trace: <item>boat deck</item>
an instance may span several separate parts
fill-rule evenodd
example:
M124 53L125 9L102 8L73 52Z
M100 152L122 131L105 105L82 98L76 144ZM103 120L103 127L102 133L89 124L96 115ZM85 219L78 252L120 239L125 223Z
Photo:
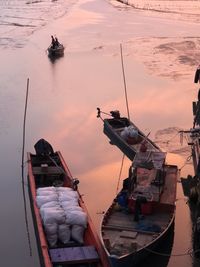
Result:
M125 210L118 211L112 210L112 214L109 216L108 220L102 227L102 237L106 246L110 253L110 254L114 254L118 256L122 256L124 254L132 252L134 250L136 251L142 247L147 245L157 238L160 233L166 229L172 218L172 214L163 212L164 213L154 213L150 215L146 215L141 218L139 222L134 221L134 214L127 213Z
M90 264L92 263L96 263L100 261L99 255L98 255L94 246L83 246L79 247L74 247L60 248L50 249L50 255L51 259L54 264L60 264L69 266L67 265L72 264L82 264L86 263Z

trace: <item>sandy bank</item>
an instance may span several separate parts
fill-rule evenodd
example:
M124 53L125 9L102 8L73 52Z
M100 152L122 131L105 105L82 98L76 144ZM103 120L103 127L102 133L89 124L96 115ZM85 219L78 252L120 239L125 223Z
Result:
M178 33L173 36L171 34L171 29L169 25L169 34L163 34L163 37L156 35L144 37L141 32L141 37L134 37L127 41L125 45L128 52L127 56L131 56L138 61L142 61L146 68L146 69L149 74L167 78L175 81L179 80L188 79L193 83L193 75L196 68L200 63L200 38L197 34L191 33L190 29L194 26L198 25L200 21L200 1L189 1L191 0L182 1L148 0L150 1L128 0L118 0L118 3L126 4L126 7L133 8L136 12L140 12L147 17L157 17L160 21L160 25L162 25L162 20L174 21L174 27L176 27L176 22L181 23L188 24L188 31ZM113 5L117 6L116 2L112 1Z
M200 38L195 37L193 38L186 37L184 38L160 38L157 37L153 38L136 38L128 42L127 45L129 47L130 55L137 59L142 61L145 66L146 66L148 73L153 74L175 80L192 79L191 81L193 82L193 76L191 77L196 69L196 67L199 63L200 55Z
M135 0L118 0L118 1L131 6L136 9L151 11L158 14L159 15L172 18L173 19L180 19L188 21L199 22L200 20L199 13L200 15L200 2L195 0L187 0L183 1L179 0L178 1L174 0L169 1L157 0L148 0L143 1Z

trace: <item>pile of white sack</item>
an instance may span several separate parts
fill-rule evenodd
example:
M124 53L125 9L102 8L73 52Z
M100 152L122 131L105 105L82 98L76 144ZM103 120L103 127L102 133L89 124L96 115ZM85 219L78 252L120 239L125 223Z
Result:
M137 139L138 137L138 131L134 126L130 125L130 126L124 128L124 129L121 133L121 137L125 140L127 140L129 138L133 138Z
M36 198L37 206L39 207L41 216L46 234L47 239L51 247L55 246L58 240L65 244L72 240L82 244L84 232L87 226L87 215L79 205L78 201L79 197L78 193L72 189L67 187L44 187L37 189L37 194Z

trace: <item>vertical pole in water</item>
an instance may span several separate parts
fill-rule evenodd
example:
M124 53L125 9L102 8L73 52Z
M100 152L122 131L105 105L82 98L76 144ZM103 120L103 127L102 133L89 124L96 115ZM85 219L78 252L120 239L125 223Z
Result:
M127 93L126 82L124 69L123 58L122 48L122 44L120 44L121 59L122 66L123 78L124 84L125 94L126 102L127 112L128 118L130 121L130 116L129 112L128 101Z
M23 126L23 135L22 152L22 166L21 164L22 172L22 183L23 197L24 205L25 219L27 235L29 247L30 256L32 256L32 250L30 238L29 228L27 214L26 199L25 192L24 175L24 157L25 139L25 135L26 117L27 106L28 98L29 83L29 79L28 77L27 82L26 98L25 103L24 117Z
M120 48L121 60L122 67L123 79L124 83L125 95L126 103L127 111L128 119L130 120L129 108L128 103L127 91L126 84L125 74L124 70L123 57L122 48L122 44L120 44ZM117 195L119 187L119 185L121 177L123 167L125 156L125 154L123 154L121 165L121 167L119 175L117 187L116 194Z
M116 196L118 194L119 186L120 181L123 168L124 161L125 155L124 153L123 155L121 164L120 171L118 181L116 192Z

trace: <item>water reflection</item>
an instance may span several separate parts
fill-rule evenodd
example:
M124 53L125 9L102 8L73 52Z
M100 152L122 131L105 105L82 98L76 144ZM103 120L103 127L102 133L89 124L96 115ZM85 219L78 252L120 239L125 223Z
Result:
M89 1L83 8L99 10L95 13L82 12L83 5L82 1L76 3L76 8L63 20L42 29L40 27L66 11L66 7L73 4L74 0L53 2L49 5L49 1L40 1L34 4L26 4L27 0L0 2L2 14L7 9L7 16L1 16L2 23L7 22L1 29L1 36L0 47L9 49L0 51L3 64L0 74L1 80L0 90L1 128L1 147L3 151L0 164L2 181L1 186L1 234L3 246L1 250L2 266L8 266L7 260L10 256L10 250L14 253L9 263L16 266L37 266L37 254L31 260L28 255L23 212L21 185L19 178L21 151L21 129L26 79L30 77L30 100L28 105L26 151L31 151L36 140L42 137L47 138L56 148L62 152L73 175L81 180L80 188L97 229L102 216L96 212L106 210L115 196L122 154L116 148L111 146L103 134L101 124L96 118L96 107L100 106L105 110L119 109L122 113L126 114L121 67L119 52L119 43L123 40L125 55L124 61L125 65L131 117L141 129L150 129L152 134L158 129L162 129L168 126L189 127L191 119L191 109L190 105L196 92L191 87L191 78L185 81L170 82L166 79L147 74L147 69L141 62L143 57L148 58L147 62L151 66L155 65L155 54L151 53L156 38L148 38L158 34L152 34L151 30L156 28L153 23L161 26L159 36L179 36L189 32L196 37L199 31L199 26L177 23L159 22L151 18L138 16L135 12L117 11L105 1ZM177 203L176 223L173 253L186 251L191 244L191 223L186 203L183 199ZM70 53L59 60L52 61L44 54L44 50L48 45L48 39L51 32L59 32L65 43L69 42ZM192 265L190 255L183 258L172 258L162 258L164 265L172 267L176 266L187 267ZM160 55L162 65L156 56L157 65L165 67L165 58L172 62L167 53L163 61ZM33 27L22 27L16 26L12 23L30 23ZM152 255L152 261L160 267L162 263L158 261L158 256ZM182 171L182 176L190 172L188 164ZM134 38L131 45L133 52L127 42L130 38ZM122 176L126 177L130 161ZM147 34L147 39L135 38ZM178 197L182 198L182 191L178 189ZM32 240L35 240L35 232L31 231ZM13 50L8 48L16 48L20 46L25 48ZM95 47L102 47L102 49L92 49ZM148 257L148 265L152 263ZM160 42L159 37L156 42Z
M59 59L64 57L64 54L60 55L48 55L48 57L51 63L54 64L59 60Z

